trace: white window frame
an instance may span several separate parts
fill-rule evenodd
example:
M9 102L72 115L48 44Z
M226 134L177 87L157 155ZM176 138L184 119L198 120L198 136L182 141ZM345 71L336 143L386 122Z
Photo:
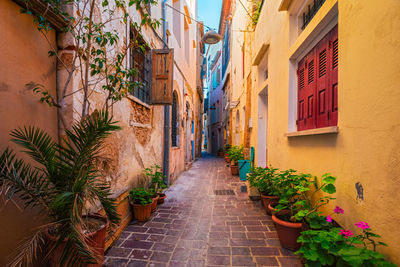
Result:
M295 50L289 49L290 53L289 58L289 78L288 121L288 131L287 136L292 136L292 133L296 133L298 132L296 123L297 119L297 109L298 111L297 103L298 98L297 75L297 70L299 61L305 57L318 43L321 39L333 29L338 23L338 8L336 3L328 13L314 28L305 38L301 35L304 31L298 36L298 39L304 38L304 40ZM291 27L298 27L297 23L289 25ZM297 44L296 43L297 40L292 43Z

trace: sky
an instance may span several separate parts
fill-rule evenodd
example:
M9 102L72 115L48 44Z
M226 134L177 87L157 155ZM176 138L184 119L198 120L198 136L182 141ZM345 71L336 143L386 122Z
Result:
M199 21L203 21L205 25L210 27L217 31L218 31L219 25L220 15L222 3L222 0L198 0L198 19ZM208 30L205 26L205 32Z

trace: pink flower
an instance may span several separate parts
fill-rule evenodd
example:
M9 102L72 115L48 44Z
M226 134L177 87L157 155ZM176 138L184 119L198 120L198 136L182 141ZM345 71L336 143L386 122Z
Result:
M331 222L332 222L332 218L329 214L326 219L326 221Z
M344 214L344 210L338 206L336 206L336 208L334 210L335 213L340 214L338 213Z
M339 233L339 235L343 235L346 239L349 237L355 235L349 230L347 230L341 229Z
M355 226L358 226L356 227L361 228L365 230L365 229L369 229L370 227L367 222L363 222L361 221L355 224Z

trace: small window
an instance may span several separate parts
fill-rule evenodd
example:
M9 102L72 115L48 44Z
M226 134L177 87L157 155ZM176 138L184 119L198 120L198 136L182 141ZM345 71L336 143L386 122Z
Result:
M149 103L150 97L150 90L151 82L150 84L151 76L151 68L150 51L149 47L141 37L137 37L140 35L136 32L132 30L130 34L131 41L133 45L130 51L130 69L136 69L136 74L131 77L131 81L137 82L136 84L130 93L145 103Z
M178 103L178 97L176 91L173 92L172 112L171 117L172 115L171 122L171 141L172 147L178 147L179 131L179 122Z

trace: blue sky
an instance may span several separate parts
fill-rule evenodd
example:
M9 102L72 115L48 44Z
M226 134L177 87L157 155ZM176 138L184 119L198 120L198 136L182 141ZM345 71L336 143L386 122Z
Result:
M222 4L222 0L198 0L198 20L203 21L205 25L210 27L218 31L220 16L221 8ZM205 28L205 32L209 29Z

